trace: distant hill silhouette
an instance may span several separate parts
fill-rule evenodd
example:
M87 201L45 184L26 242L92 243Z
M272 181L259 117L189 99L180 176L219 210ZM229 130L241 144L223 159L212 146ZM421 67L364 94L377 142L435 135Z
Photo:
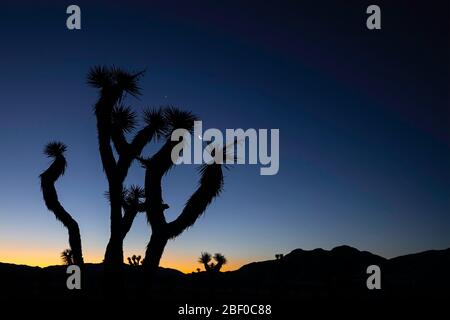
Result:
M235 271L213 274L205 272L186 274L173 269L159 268L155 281L155 289L152 298L163 301L215 301L221 303L227 301L281 301L304 300L320 298L331 299L391 300L408 297L445 299L450 286L450 249L429 251L388 259L347 246L340 246L328 251L323 249L307 250L297 249L286 255L281 259L250 263ZM67 278L66 266L53 266L42 268L0 263L0 299L36 298L41 299L69 299L76 294L66 289L65 284ZM103 264L86 264L84 293L90 300L102 299ZM138 289L143 272L140 267L124 265L125 271L125 295L130 299L139 298ZM380 266L382 290L368 290L366 286L366 268L373 264Z

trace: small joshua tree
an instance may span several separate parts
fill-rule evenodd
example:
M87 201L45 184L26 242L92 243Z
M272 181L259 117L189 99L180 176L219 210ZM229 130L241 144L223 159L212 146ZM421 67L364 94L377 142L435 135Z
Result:
M198 261L200 263L204 265L205 271L210 271L210 264L212 257L208 252L202 252L200 257Z
M277 260L282 260L284 256L284 254L277 254L275 255L276 259Z
M220 253L216 253L214 256L214 260L216 261L216 265L215 265L214 269L216 272L220 272L221 268L227 263L227 258L226 260L225 256Z
M70 265L74 264L73 260L73 256L72 251L71 249L65 249L61 254L61 258L64 264L66 265Z
M198 262L204 265L205 271L210 272L220 272L221 268L227 263L227 258L226 260L225 256L220 253L216 253L213 257L207 252L202 252ZM214 259L216 263L212 262L211 263L212 258Z
M129 265L134 266L139 266L140 264L141 256L139 255L140 256L133 255L130 259L130 257L127 258L128 262Z

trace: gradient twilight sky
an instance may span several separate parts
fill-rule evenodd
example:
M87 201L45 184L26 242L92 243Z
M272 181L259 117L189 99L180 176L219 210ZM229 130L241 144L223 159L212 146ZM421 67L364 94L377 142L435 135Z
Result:
M50 162L42 154L43 145L56 138L68 144L68 170L57 186L62 203L80 224L85 258L89 262L101 262L109 234L109 213L107 200L103 196L107 186L98 154L93 106L98 93L86 85L86 74L90 67L99 64L112 64L134 70L148 68L142 81L143 97L127 100L139 112L143 107L171 104L193 111L202 118L204 127L225 128L280 128L280 172L274 176L259 176L259 166L235 166L226 172L225 190L194 226L166 247L161 265L189 272L200 266L195 262L201 251L222 252L228 257L230 270L250 261L272 259L275 253L287 253L296 248L327 248L347 244L388 257L430 249L442 249L450 246L450 35L449 2L376 1L382 8L382 31L368 31L365 26L367 1L279 1L270 3L234 1L157 2L149 1L55 1L2 1L0 8L0 118L0 261L43 266L60 263L59 252L68 247L66 230L45 207L41 196L38 176ZM165 180L165 201L169 203L168 218L173 220L197 184L196 166L184 166L173 169ZM151 232L142 214L136 220L125 242L125 255L142 254ZM65 28L65 8L77 3L82 9L82 31L70 31ZM143 185L143 171L136 163L126 182Z

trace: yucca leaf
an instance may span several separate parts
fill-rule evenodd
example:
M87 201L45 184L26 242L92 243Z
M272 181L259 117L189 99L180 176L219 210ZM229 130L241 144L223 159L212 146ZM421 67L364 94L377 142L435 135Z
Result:
M95 66L90 69L88 73L87 81L90 86L97 88L103 88L112 84L111 72L107 67L103 66Z
M168 125L170 129L169 134L173 131L177 129L185 129L189 131L192 131L194 127L194 121L198 120L198 117L189 111L184 111L172 106L170 106L164 109L164 116Z
M144 111L144 120L146 123L148 125L153 129L157 138L159 138L167 133L167 124L166 120L164 116L164 112L162 108L158 108L160 109L148 109Z
M137 122L136 117L136 112L132 111L131 107L127 107L122 105L120 105L113 108L112 117L112 121L114 126L123 131L128 133L134 130L136 126Z
M140 91L141 89L138 85L139 80L141 76L146 72L144 71L137 72L135 73L131 73L120 68L112 66L111 70L112 78L114 79L114 83L122 90L136 97L140 95Z
M61 142L55 141L47 144L44 149L44 154L48 156L46 157L52 157L52 158L63 155L66 150L67 150L67 146L63 143Z

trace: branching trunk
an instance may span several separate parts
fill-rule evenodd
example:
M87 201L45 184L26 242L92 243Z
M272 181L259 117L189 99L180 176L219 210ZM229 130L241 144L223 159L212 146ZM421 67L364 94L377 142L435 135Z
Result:
M160 125L157 113L151 115L152 119L146 119L147 125L136 134L131 143L128 143L123 133L122 128L118 127L112 123L113 114L115 106L121 98L124 89L117 85L110 88L103 88L101 92L101 96L96 106L97 125L99 138L99 147L103 165L109 184L109 189L111 212L111 236L105 254L105 264L118 266L123 264L123 241L132 224L134 217L130 221L129 217L122 216L122 205L123 201L122 196L124 180L128 174L129 169L135 158L141 154L142 150L160 130ZM117 163L112 152L111 141L112 141L119 155ZM134 79L135 76L129 75L130 79ZM121 112L128 112L125 108Z
M205 262L203 263L204 265L205 271L210 272L211 270L211 265L210 267L209 263Z
M105 255L105 264L108 265L120 266L123 262L123 255L120 238L121 230L121 221L122 217L121 210L121 201L122 187L118 182L116 169L117 165L114 157L111 145L111 118L113 107L121 97L121 90L110 88L103 88L98 102L95 107L97 121L97 125L99 148L101 158L104 170L108 180L110 199L110 230L111 234Z

